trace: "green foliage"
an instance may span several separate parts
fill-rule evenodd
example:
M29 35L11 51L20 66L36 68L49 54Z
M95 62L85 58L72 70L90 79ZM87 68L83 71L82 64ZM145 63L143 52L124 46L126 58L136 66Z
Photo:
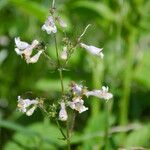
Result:
M150 69L150 64L149 57L150 59L150 54L149 52L145 52L144 55L143 55L141 60L140 63L136 69L134 77L136 81L137 79L137 82L139 82L145 87L148 89L150 89L150 80L149 75L150 77L150 72L149 67Z
M75 2L71 5L73 5L72 8L75 9L88 9L88 11L92 11L96 13L98 15L104 17L104 19L110 20L111 21L115 21L117 20L117 16L108 6L103 3L99 2L85 1L79 1Z
M149 50L150 45L149 41L150 27L150 1L142 0L125 1L109 0L56 0L56 5L60 13L69 25L65 33L73 38L69 40L75 40L76 36L80 34L88 23L92 24L83 38L83 42L98 46L103 47L105 56L103 63L99 62L95 63L93 58L77 47L69 63L69 67L64 72L65 76L64 80L65 84L65 89L68 89L69 80L74 80L79 83L82 82L91 89L99 88L103 85L109 85L114 95L114 99L112 105L112 112L109 113L109 117L106 117L106 109L101 103L91 103L92 100L86 100L88 107L92 107L92 112L86 113L76 117L76 121L73 134L71 141L73 149L104 149L115 150L121 147L127 147L128 150L132 147L150 147L150 124L149 116L150 114L149 108L150 104L149 100L150 84L150 54ZM8 37L9 41L7 45L0 45L0 52L5 48L8 55L3 59L1 55L0 66L0 125L1 129L0 145L2 145L2 149L9 150L14 149L18 150L25 149L66 149L64 142L58 129L53 122L45 121L42 115L37 110L37 114L30 119L22 116L16 110L17 96L22 94L26 97L45 97L52 102L57 99L60 92L60 85L56 71L52 72L53 68L42 56L38 63L33 65L26 65L24 61L17 57L14 51L14 37L19 36L29 42L36 38L42 41L47 41L50 45L47 52L52 58L56 58L53 45L53 37L45 35L41 30L41 26L48 15L51 1L45 0L0 0L0 40L3 35ZM125 139L116 140L116 137L120 137L120 133L117 132L109 135L108 139L106 137L106 129L109 121L109 130L113 126L119 126L121 119L125 119L127 123L124 127L128 127L128 123L133 123L136 120L144 125L138 130L132 130L126 132ZM59 29L61 31L57 38L61 39L64 35L63 31ZM125 113L126 118L119 115L122 110L126 110ZM62 42L59 42L59 50L61 51L63 46ZM120 105L123 100L125 105ZM109 140L107 146L105 140ZM97 116L93 115L96 110ZM121 141L125 141L123 145Z
M43 6L42 6L36 2L32 1L29 2L29 0L19 0L21 1L15 0L10 0L10 4L11 3L16 7L22 11L23 11L28 14L31 15L32 15L37 18L41 21L44 22L45 18L48 13L48 6L47 8Z
M32 148L49 149L57 149L55 148L65 144L64 143L63 140L59 140L59 139L61 136L58 129L54 126L53 125L48 123L47 121L43 123L36 123L31 125L27 127L25 127L18 125L17 124L6 121L1 121L0 124L0 126L7 128L12 129L18 132L13 136L13 138L12 142L8 142L5 148L7 150L11 149L13 147L19 149L23 148L27 148L32 149Z
M148 149L150 142L149 144L150 140L150 135L149 133L150 129L150 125L148 124L146 124L138 130L136 130L130 133L127 138L126 141L125 145L126 145L127 148L132 147L147 147Z

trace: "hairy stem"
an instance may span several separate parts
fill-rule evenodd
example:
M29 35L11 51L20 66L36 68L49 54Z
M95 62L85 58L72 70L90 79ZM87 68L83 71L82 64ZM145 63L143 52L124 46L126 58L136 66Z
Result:
M62 96L64 94L64 90L63 77L61 63L60 62L58 49L57 44L57 40L56 35L54 35L55 45L56 53L58 65L59 76L60 78L61 84Z
M68 150L72 149L71 148L70 143L70 136L69 125L69 121L66 122L67 132L67 146Z
M60 62L58 49L57 44L57 39L55 34L54 36L55 46L56 54L58 65L59 76L60 78L61 86L62 98L64 94L64 89L63 76L62 67ZM65 139L67 140L67 144L68 150L70 150L70 141L69 130L69 126L67 121L66 125L67 129L67 137ZM63 132L61 132L63 136L64 136Z
M56 118L56 123L59 129L65 140L67 139L67 138L60 125L58 120Z

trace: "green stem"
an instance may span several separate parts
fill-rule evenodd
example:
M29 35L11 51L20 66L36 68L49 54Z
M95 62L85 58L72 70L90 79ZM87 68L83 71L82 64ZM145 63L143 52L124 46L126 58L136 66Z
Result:
M57 44L57 39L55 34L54 36L55 46L57 59L58 65L58 67L61 67L59 58L59 54Z
M58 69L61 83L62 95L64 94L64 90L63 77L61 63L60 62L58 49L57 44L57 40L56 35L54 35L55 45L56 53L58 65Z
M60 67L59 72L59 74L61 82L62 96L64 93L64 87L63 80L62 69Z
M120 120L121 118L120 123L122 125L126 125L128 122L128 110L130 93L131 89L132 73L133 62L134 56L134 44L135 34L133 33L131 33L127 41L128 49L126 60L126 66L124 75L123 88L123 95L121 100L120 109L120 116L121 114Z
M67 138L62 129L60 125L58 120L56 118L56 123L59 129L65 140L67 139Z
M109 137L109 116L110 112L109 114L110 110L109 106L110 108L109 103L105 103L105 126L104 139L104 150L108 150L109 148L108 149Z
M71 148L70 141L70 135L69 126L69 122L67 120L66 124L67 130L67 146L68 150L72 149Z
M92 75L92 79L93 87L95 88L99 88L97 89L101 88L102 81L103 75L103 65L102 61L98 58L94 58L94 61ZM92 116L98 115L100 111L100 105L101 105L100 101L97 100L97 98L93 98L91 106L91 112Z
M59 78L60 76L61 85L62 97L64 94L64 87L63 78L62 67L60 62L58 49L57 44L57 40L56 35L54 35L54 39L55 43L56 55L58 64ZM67 140L67 144L68 150L70 150L70 141L69 130L68 121L66 127L67 125L67 137L65 139ZM61 132L64 137L63 131L62 133L62 129L61 131Z
M132 31L129 36L127 40L126 46L127 44L128 46L128 51L126 57L126 66L124 70L125 70L123 84L123 93L120 103L120 125L124 126L127 125L128 121L128 117L129 111L128 113L129 108L129 104L131 88L132 76L132 70L134 58L134 49L135 35L134 31ZM122 133L120 138L121 143L119 144L123 145L125 143L123 142L126 136L126 134L124 133Z

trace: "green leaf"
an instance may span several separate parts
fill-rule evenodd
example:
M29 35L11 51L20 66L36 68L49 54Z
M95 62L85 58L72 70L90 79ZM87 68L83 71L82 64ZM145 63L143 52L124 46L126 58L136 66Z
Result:
M34 16L39 19L39 20L43 22L44 21L46 16L48 13L48 8L44 7L41 5L33 1L25 0L10 0L10 4L11 3L19 9L25 12L26 13L30 14Z
M98 15L103 17L105 19L112 21L116 21L117 19L117 15L106 5L100 2L90 1L76 1L78 2L74 2L72 5L72 8L75 9L79 8L82 9L82 8L87 9L91 11L93 11L98 14Z
M9 0L1 0L0 3L0 10L6 6L8 4Z
M150 124L146 124L148 125L145 125L138 130L136 130L130 133L127 138L126 141L125 146L128 147L136 147L140 146L145 147L150 147L150 141L149 143L150 139L150 131L149 133L150 129Z
M86 127L84 133L91 135L92 135L92 134L97 132L98 134L99 129L102 133L100 138L100 136L98 137L94 137L91 139L87 139L83 144L83 149L85 149L89 150L94 148L95 147L100 148L101 145L103 141L102 139L104 135L105 123L105 113L101 113L101 115L90 116L92 117L89 119ZM88 137L87 134L86 136Z
M41 140L46 143L55 146L61 145L64 143L57 138L61 137L59 130L54 126L51 124L46 124L46 126L43 122L41 123L36 123L30 126L26 127L23 126L16 123L11 122L6 120L0 120L0 127L6 128L9 129L16 131L16 134L15 134L13 139L16 141L17 141L25 146L26 145L28 145L28 139L32 138L37 140L37 141ZM31 141L31 145L34 145L33 141ZM21 137L23 138L20 138ZM24 140L25 139L27 140Z
M141 84L147 88L150 89L150 68L149 70L150 66L150 62L149 60L150 56L150 52L145 52L145 53L139 65L136 69L134 76L134 79Z
M27 129L27 128L15 123L11 122L12 121L0 120L0 127L1 127L13 130L20 132L22 132L22 133L27 135L30 136L32 135L33 136L37 135L37 133L32 131L33 130Z

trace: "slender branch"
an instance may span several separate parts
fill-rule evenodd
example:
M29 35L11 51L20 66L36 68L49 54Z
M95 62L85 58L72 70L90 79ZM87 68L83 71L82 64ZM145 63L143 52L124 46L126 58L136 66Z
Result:
M60 65L59 54L57 44L57 39L55 34L54 36L55 46L57 59L58 65L60 68L61 66Z
M66 123L67 131L67 144L68 150L70 150L70 146L71 148L70 143L70 137L69 124L68 119Z
M124 73L123 86L123 93L122 97L120 101L120 125L126 125L128 122L129 109L130 97L131 89L132 77L132 73L133 63L134 57L135 45L134 46L136 36L136 32L133 30L129 35L127 40L128 50L126 57L126 63L127 61ZM120 134L120 138L121 140L120 139L122 146L124 143L124 139L126 138L126 134L122 133L124 134Z
M59 74L61 82L62 94L63 96L64 92L64 87L63 80L62 69L60 67L59 72Z
M52 8L56 7L55 6L55 0L53 0L52 3Z
M62 67L60 62L58 49L57 44L57 39L55 34L54 36L55 46L57 59L58 65L58 69L61 83L62 97L64 94L64 89L63 78ZM63 136L65 135L66 138L65 139L67 140L67 144L68 150L70 150L70 142L69 129L68 122L66 122L67 132L67 138L66 136L62 131L59 125L59 128ZM57 124L58 126L58 121Z
M106 114L105 119L105 125L104 138L104 144L105 142L104 146L104 150L107 150L108 149L109 135L109 117L108 119L109 116L108 107L106 103L105 104L105 114L106 112L105 116Z
M70 134L72 134L75 122L76 114L75 111L73 111L72 119L71 122L72 122L71 127L70 127ZM71 135L70 136L71 136Z
M56 123L59 129L65 140L67 139L67 138L62 129L60 125L58 120L56 118Z
M91 25L92 24L88 24L85 28L83 32L79 37L78 40L81 41L79 40L83 37L87 30Z
M56 66L56 63L47 55L49 54L47 54L43 51L44 56L49 60L50 64Z
M81 39L83 36L83 34L84 36L87 30L91 25L92 24L88 24L85 28L81 35L78 37L75 43L69 50L70 52L67 59L64 64L65 66L67 64L74 51L74 50L78 45L80 43Z
M62 95L64 94L64 86L63 81L62 68L60 62L58 49L57 44L57 40L56 35L54 35L55 45L56 53L58 65L58 69L61 83Z

